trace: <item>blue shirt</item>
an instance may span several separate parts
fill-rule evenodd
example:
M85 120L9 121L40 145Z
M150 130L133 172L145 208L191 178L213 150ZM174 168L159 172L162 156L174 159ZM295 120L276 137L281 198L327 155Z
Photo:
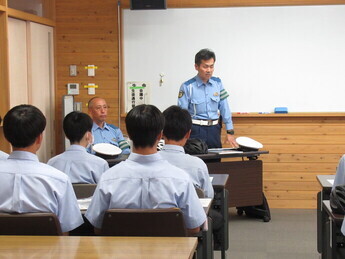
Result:
M7 159L9 155L6 153L0 150L0 160L3 159Z
M101 158L88 153L84 147L79 145L71 145L65 152L54 157L49 160L47 164L63 172L68 175L72 183L86 183L95 184L99 181L101 174L109 168L108 162Z
M188 154L185 154L184 148L180 146L167 144L163 146L162 150L159 152L161 156L173 165L178 167L184 170L190 177L194 185L195 186L202 189L204 191L205 197L210 198L214 198L214 192L212 184L209 177L208 169L204 161L197 157L192 156Z
M103 143L109 143L114 145L122 149L122 154L129 154L130 152L129 145L126 140L125 140L121 131L118 127L116 127L113 125L105 123L103 128L99 127L96 123L93 123L92 132L94 139L94 143L92 144ZM88 149L88 152L91 153L91 149Z
M335 187L336 186L341 185L345 185L345 155L343 155L339 161L337 168L335 177L334 182L332 189L332 191Z
M182 84L180 88L178 101L178 105L182 108L188 110L191 115L193 119L210 120L214 120L219 119L218 110L222 116L222 118L227 130L233 129L233 124L231 115L231 111L228 104L227 98L228 94L224 88L220 79L212 76L206 84L197 76L189 80Z
M7 160L0 160L0 182L4 183L0 189L0 212L11 213L50 212L56 214L60 222L61 228L64 233L74 229L83 223L83 221L71 183L67 175L56 169L48 165L39 162L38 157L33 153L22 151L13 151Z
M170 164L157 153L150 155L140 155L135 153L131 153L128 159L118 164L111 168L103 174L98 184L90 205L85 215L92 225L97 228L101 228L105 211L114 208L137 209L149 209L179 207L183 213L187 229L191 229L201 226L206 220L206 215L198 198L194 187L188 175L182 170Z

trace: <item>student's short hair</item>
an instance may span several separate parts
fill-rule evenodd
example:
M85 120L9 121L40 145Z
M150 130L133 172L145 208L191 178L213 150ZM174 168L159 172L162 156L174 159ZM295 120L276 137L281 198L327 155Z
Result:
M164 116L156 106L143 104L134 107L127 115L125 120L127 132L130 138L133 142L134 147L143 147L141 148L150 147L154 147L157 137L163 129L164 125Z
M183 139L186 134L186 133L190 131L192 127L192 121L191 116L188 111L179 107L180 106L173 105L166 109L163 113L165 119L165 123L163 131L164 136L168 139L178 141Z
M86 132L91 132L93 124L93 122L89 115L86 114L81 112L75 111L73 111L66 116L63 121L63 129L66 136L70 141L72 143L80 142Z
M44 131L46 124L46 118L40 110L34 106L30 105L19 105L14 107L9 111L7 113L4 118L3 127L4 134L6 139L10 142L13 147L18 148L24 148L32 145L40 134Z
M214 52L212 50L208 49L203 49L199 51L195 56L195 64L200 65L203 59L204 60L208 60L213 58L214 60L215 61L216 61L216 57Z

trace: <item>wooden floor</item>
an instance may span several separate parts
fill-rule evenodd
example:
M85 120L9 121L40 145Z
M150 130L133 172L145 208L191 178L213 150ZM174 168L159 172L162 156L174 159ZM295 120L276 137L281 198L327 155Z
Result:
M259 219L255 219L244 216L237 216L235 209L230 209L229 233L230 247L226 254L228 259L284 259L318 259L320 257L317 251L316 231L316 210L288 209L271 209L272 221L265 223ZM220 253L216 250L214 259L220 259Z

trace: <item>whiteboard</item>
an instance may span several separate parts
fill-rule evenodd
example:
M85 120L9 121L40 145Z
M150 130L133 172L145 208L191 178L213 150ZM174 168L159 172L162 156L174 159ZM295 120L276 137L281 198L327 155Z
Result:
M275 107L288 107L289 112L345 112L345 4L325 6L245 7L215 8L190 8L159 10L123 10L123 58L124 84L129 81L144 81L151 85L151 103L162 110L177 103L178 90L183 82L195 76L197 72L194 68L194 56L201 48L209 48L216 52L216 59L214 76L220 77L226 90L230 95L228 99L232 112L272 112ZM160 73L164 73L163 84L160 86Z

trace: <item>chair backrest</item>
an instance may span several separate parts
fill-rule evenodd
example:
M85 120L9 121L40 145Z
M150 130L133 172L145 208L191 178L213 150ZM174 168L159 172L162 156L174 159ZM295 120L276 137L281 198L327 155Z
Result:
M181 210L177 208L169 208L167 209L113 209L107 210L104 216L101 232L102 235L113 236L187 236L187 232L184 221L183 215Z
M56 215L52 213L27 213L21 214L15 213L11 214L7 213L0 213L0 235L62 235L60 223Z
M95 190L97 186L97 184L89 184L76 183L72 184L74 191L76 195L77 199L81 199L86 198L93 196Z
M198 187L195 187L196 192L198 197L201 198L205 198L205 195L204 190Z

